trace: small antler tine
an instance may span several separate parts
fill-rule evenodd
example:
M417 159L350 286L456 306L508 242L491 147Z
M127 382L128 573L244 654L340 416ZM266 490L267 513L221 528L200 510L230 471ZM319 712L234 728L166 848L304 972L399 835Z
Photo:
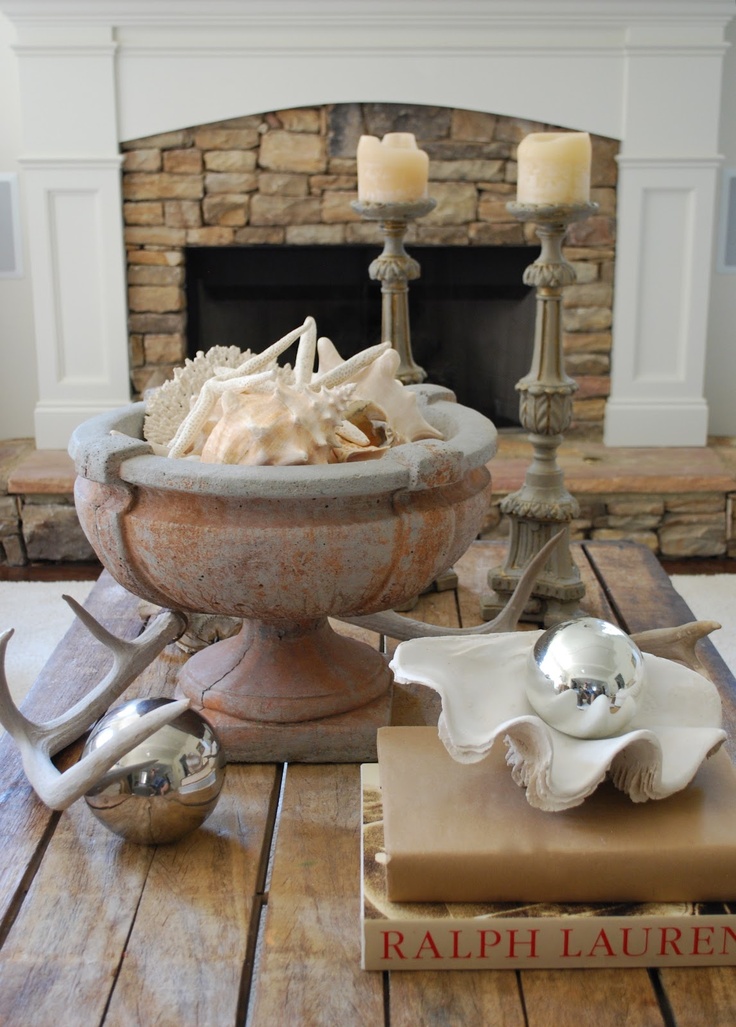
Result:
M670 659L680 663L707 676L707 671L699 657L696 644L710 633L721 628L720 622L700 620L673 627L648 630L632 634L631 638L643 652L653 655Z
M12 628L0 634L0 722L15 740L26 735L30 724L26 717L21 713L12 698L5 671L5 655L8 643L14 632Z
M174 611L168 611L158 616L136 640L128 641L119 639L102 628L85 610L83 619L95 636L105 643L114 655L113 666L101 682L63 715L43 724L29 724L28 730L34 744L52 754L63 748L82 734L87 727L101 716L109 706L153 660L164 647L182 634L186 627L186 616Z
M124 642L112 634L89 613L79 602L69 595L63 594L61 598L67 603L76 616L93 636L107 647L113 650L118 646Z
M123 756L162 727L172 722L189 707L189 699L175 701L152 710L138 720L122 729L116 737L96 750L62 773L53 764L50 758L26 739L19 746L26 775L39 798L51 809L64 810L86 792Z
M514 630L528 600L539 572L563 536L562 530L548 541L525 568L507 604L493 620L480 625L464 628L454 628L428 624L390 611L357 617L342 618L347 622L382 633L397 640L407 640L418 637L433 637L449 635L472 636L506 632Z
M488 632L498 633L511 631L515 629L532 592L538 576L553 551L562 540L565 532L561 530L550 539L545 544L524 569L514 590L508 602L495 618L485 626Z

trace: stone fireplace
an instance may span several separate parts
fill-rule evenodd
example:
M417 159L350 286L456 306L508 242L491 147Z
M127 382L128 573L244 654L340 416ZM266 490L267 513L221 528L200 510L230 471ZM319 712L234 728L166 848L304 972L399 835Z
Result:
M350 205L357 195L355 154L359 135L412 129L430 156L430 193L438 202L434 212L409 229L407 244L422 266L422 277L410 287L413 351L433 382L452 388L460 400L490 416L499 427L518 423L518 400L513 385L529 369L534 327L534 295L522 282L523 269L535 258L536 235L506 212L506 202L515 195L516 145L527 132L551 127L482 112L407 105L349 104L271 112L124 142L123 187L132 385L135 394L170 377L173 367L212 343L261 349L312 314L346 357L380 339L380 287L368 279L368 265L380 250L381 234L376 224L363 222ZM599 215L569 232L567 254L576 267L578 282L565 296L565 341L568 369L578 380L574 430L600 432L610 367L617 141L593 137L592 197L600 206Z
M614 283L602 260L590 260L590 238L572 240L569 254L578 264L598 263L595 280L579 282L590 298L568 305L568 356L581 383L576 417L604 424L604 440L611 445L703 445L708 429L703 383L712 250L723 33L734 12L731 0L211 0L93 0L0 0L16 29L24 144L22 167L34 300L39 390L35 439L40 448L65 448L70 431L86 417L129 401L131 375L137 387L178 360L175 319L183 310L137 308L146 290L183 290L176 254L184 244L269 245L268 234L283 234L277 245L295 245L308 226L319 227L319 245L338 233L343 244L376 241L348 209L354 174L346 142L326 129L331 112L395 104L448 112L450 127L495 116L494 133L499 126L552 125L581 130L618 145ZM432 182L439 209L417 229L412 245L439 245L465 224L465 246L479 245L484 233L520 232L501 217L505 186L512 187L513 138L506 157L501 177L468 171ZM169 187L196 178L202 196L125 197L129 217L159 217L149 203L161 203L162 222L122 223L122 161L126 161L126 190L136 175L159 176ZM575 348L585 335L605 336L610 326L573 327L573 310L609 309L603 301L590 307L591 286L613 293L610 380L603 371L601 340ZM185 144L137 146L133 142L206 131L246 133L247 146ZM297 135L303 159L319 162L304 170L279 169L279 146ZM465 221L442 223L443 211L460 202L470 186L478 207ZM432 137L436 169L464 161L458 154L445 161L442 137ZM307 194L290 196L282 176L307 175ZM146 148L159 153L160 170L130 166ZM137 316L172 317L171 328L142 329ZM284 224L274 223L274 211L287 205L303 212ZM240 167L224 167L222 153L241 152ZM188 225L194 201L200 206L202 224ZM157 243L150 241L155 231L175 234ZM127 272L126 247L137 256ZM319 207L319 220L303 213Z

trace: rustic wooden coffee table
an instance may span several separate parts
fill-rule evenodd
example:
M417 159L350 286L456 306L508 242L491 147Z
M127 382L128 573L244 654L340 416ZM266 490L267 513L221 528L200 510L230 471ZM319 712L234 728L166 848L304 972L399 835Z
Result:
M736 968L533 971L455 971L382 974L360 970L359 889L359 768L354 765L230 765L220 804L204 827L175 845L149 849L122 843L91 816L82 800L62 814L49 812L36 798L23 776L13 743L5 736L0 743L0 1022L5 1027L120 1025L212 1025L371 1027L382 1025L581 1025L726 1025L736 1017ZM650 552L632 543L585 543L574 550L587 587L586 610L621 624L629 632L684 623L693 618ZM66 708L104 674L104 653L79 624L73 626L35 685L24 709L41 720ZM480 542L457 564L458 589L424 596L413 615L447 625L476 623L487 570L502 560L503 546ZM136 601L104 573L87 603L93 614L116 634L132 638L142 630ZM135 682L130 694L170 694L183 656L172 646ZM732 756L736 729L736 683L708 641L702 645L704 662L721 691ZM422 692L399 691L395 705L397 723L420 723L436 714L434 703Z

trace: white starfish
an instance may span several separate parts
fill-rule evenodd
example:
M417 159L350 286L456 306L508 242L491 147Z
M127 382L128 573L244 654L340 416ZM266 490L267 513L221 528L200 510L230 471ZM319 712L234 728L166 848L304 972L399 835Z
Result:
M295 340L313 332L316 340L316 325L312 317L308 317L300 327L290 332L261 353L253 356L237 367L218 369L217 375L204 383L192 408L179 427L171 443L169 450L169 457L180 458L187 454L200 433L220 396L230 389L244 391L244 387L257 376L265 375L267 368L275 363L277 359Z

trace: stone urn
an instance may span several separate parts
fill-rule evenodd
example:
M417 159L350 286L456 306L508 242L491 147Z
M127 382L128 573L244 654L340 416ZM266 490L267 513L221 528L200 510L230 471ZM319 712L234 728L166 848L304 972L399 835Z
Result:
M402 606L426 589L461 556L478 533L489 504L491 483L486 465L496 450L496 429L486 417L455 402L452 393L438 386L416 386L423 415L444 437L390 448L380 459L322 466L234 466L156 456L142 437L144 404L134 404L88 420L74 432L69 450L76 467L75 499L80 522L102 564L121 585L137 596L169 609L243 618L242 631L193 655L179 674L178 690L217 727L230 760L286 759L309 761L373 759L376 728L389 720L391 675L385 656L372 646L334 630L327 618L349 618Z

